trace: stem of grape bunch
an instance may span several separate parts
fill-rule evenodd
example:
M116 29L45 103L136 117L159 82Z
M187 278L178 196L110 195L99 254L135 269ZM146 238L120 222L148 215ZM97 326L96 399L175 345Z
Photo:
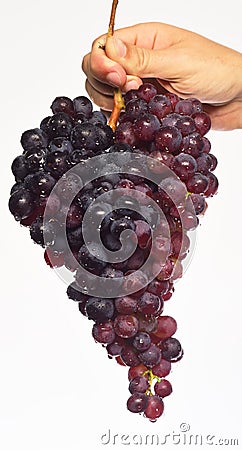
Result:
M108 124L113 129L111 130L115 131L120 114L122 110L125 107L121 90L119 88L115 88L114 91L114 104L112 112L110 116ZM108 30L107 37L107 41L114 33L114 27L116 12L118 4L118 0L113 0Z

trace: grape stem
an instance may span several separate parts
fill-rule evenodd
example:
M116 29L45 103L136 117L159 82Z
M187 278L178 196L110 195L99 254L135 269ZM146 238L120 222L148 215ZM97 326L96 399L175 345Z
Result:
M120 0L113 0L112 5L112 7L111 12L109 25L107 37L113 36L114 30L115 17L118 4L118 1Z
M115 131L120 114L122 110L125 107L123 98L121 90L119 88L115 88L114 91L114 105L108 123L108 125L113 129L111 130ZM115 17L118 4L118 0L113 0L108 30L107 37L107 41L109 37L113 36L114 33L114 29Z
M151 369L149 369L143 373L143 376L148 375L149 388L147 389L146 394L147 395L151 396L154 395L152 391L153 384L154 380L160 382L161 380L158 376L154 375Z

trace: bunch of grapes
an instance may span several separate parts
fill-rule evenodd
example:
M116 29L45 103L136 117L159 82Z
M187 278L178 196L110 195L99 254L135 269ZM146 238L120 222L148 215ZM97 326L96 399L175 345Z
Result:
M183 100L171 93L159 95L154 85L145 82L138 90L131 90L124 97L125 111L121 113L115 133L109 126L105 115L100 111L94 111L91 101L83 95L72 100L66 97L57 97L51 105L52 115L43 119L39 127L23 132L21 139L23 153L15 158L12 164L12 171L16 181L12 188L8 207L17 221L29 228L32 240L45 249L44 257L47 264L55 268L64 267L73 274L74 281L67 288L67 296L78 304L79 311L93 322L92 334L94 339L105 347L109 358L115 358L118 363L129 367L128 375L130 396L127 402L128 411L142 414L153 422L162 415L164 408L163 398L172 393L172 385L166 378L170 373L172 364L180 360L183 355L181 344L174 335L178 327L175 319L163 314L165 302L171 298L174 291L174 282L182 276L191 245L191 234L199 224L199 216L204 214L207 206L206 199L217 193L218 181L213 172L217 164L216 157L210 153L211 144L205 136L211 125L209 116L203 111L201 102L193 98ZM83 183L87 172L92 175Z

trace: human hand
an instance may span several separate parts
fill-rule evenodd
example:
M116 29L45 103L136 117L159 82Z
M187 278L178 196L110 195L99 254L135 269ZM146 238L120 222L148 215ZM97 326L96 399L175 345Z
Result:
M113 87L119 87L124 92L138 88L146 78L158 81L160 88L175 93L183 98L190 97L195 97L204 103L204 110L210 114L213 129L228 130L242 127L242 54L195 33L169 25L160 23L144 23L118 30L106 42L106 35L101 36L94 41L91 52L83 58L83 70L87 76L86 89L91 99L104 110L112 110L113 102ZM105 51L102 49L105 44Z

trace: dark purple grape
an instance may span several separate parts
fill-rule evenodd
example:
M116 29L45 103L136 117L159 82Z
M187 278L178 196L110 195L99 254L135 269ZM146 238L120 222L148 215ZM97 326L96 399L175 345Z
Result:
M15 220L19 221L28 217L33 213L36 207L36 203L35 198L32 193L23 187L14 192L10 197L9 202L9 208L10 212L14 215Z
M186 253L189 248L190 244L190 240L188 236L183 232L179 231L174 232L171 237L172 251L173 256L177 257L177 258L181 256Z
M171 362L167 360L162 358L158 364L152 368L152 371L154 375L160 377L160 378L165 377L170 374L171 368Z
M137 308L139 312L145 315L149 315L156 316L158 312L159 312L162 305L161 306L161 301L159 297L149 292L145 292L139 299L138 301Z
M25 152L24 156L25 156L26 163L27 169L29 173L33 173L43 169L44 163L45 161L46 151L42 149L38 150L39 149L33 149Z
M67 212L67 214L65 208L63 208L64 213L66 217L66 227L69 231L69 229L73 229L81 226L82 222L82 217L83 217L81 208L77 205L75 204L71 204ZM62 211L59 212L62 213Z
M210 156L210 154L204 153L202 153L197 159L197 171L204 174L205 175L207 175L212 166L212 159Z
M74 119L75 126L79 124L81 124L85 122L89 122L88 117L87 118L84 114L80 113L76 113L75 116L75 121Z
M192 102L193 108L193 113L201 112L203 108L203 106L201 102L201 101L196 98L189 97L191 98L188 99Z
M182 221L182 225L185 231L192 230L194 230L199 224L199 220L196 215L192 212L184 210L183 210L181 215Z
M48 130L48 135L50 139L53 139L59 137L69 137L73 127L73 121L71 117L65 113L64 112L60 112L55 114L49 119L49 120L46 126Z
M83 245L80 249L80 250L78 254L78 259L81 265L88 271L92 273L97 275L101 273L104 269L105 268L107 263L103 260L98 258L103 258L103 252L104 251L100 250L99 246L94 243L89 246L91 247L93 254L92 252L91 254L86 245Z
M147 371L147 367L145 367L141 362L138 366L130 368L128 371L128 380L130 381L137 376L146 376L143 374Z
M123 338L128 338L132 337L137 333L138 329L138 320L135 315L119 315L115 318L114 323L114 327L115 333L119 336Z
M168 114L172 112L172 106L171 101L167 96L163 95L155 95L150 101L148 105L148 111L152 114L156 115L160 120Z
M139 87L137 92L139 97L147 102L149 102L156 94L157 96L157 90L155 86L153 84L149 83L144 83Z
M52 246L55 242L57 237L58 227L55 222L51 221L43 223L43 217L37 217L30 227L30 235L32 240L43 247L48 246Z
M214 171L216 168L218 163L217 159L214 155L210 153L209 155L210 155L211 164L210 171Z
M188 179L187 183L187 187L188 191L192 193L199 194L204 193L208 187L209 183L208 177L198 172Z
M177 122L176 126L180 131L183 136L186 136L196 131L196 127L194 119L192 117L184 115L185 116L181 116L181 117Z
M71 153L68 157L68 159L69 161L72 166L74 165L81 164L85 163L87 159L92 157L95 156L94 152L91 150L85 149L85 148L83 149L77 149L72 152Z
M86 97L84 96L79 96L75 98L74 97L73 104L75 112L76 113L80 114L79 113L83 114L86 118L89 118L91 116L93 108L92 106L92 102Z
M157 318L150 316L146 316L140 315L139 320L139 326L138 330L141 331L149 333L151 333L156 329L157 325Z
M199 112L198 112L192 115L197 131L203 136L210 130L211 126L211 120L209 115L203 111Z
M155 336L156 336L161 339L165 339L172 336L177 330L177 322L172 317L168 316L159 316L157 320L157 328L154 332Z
M151 339L149 333L140 331L135 336L133 340L133 345L135 349L139 352L145 351L148 350L151 344Z
M210 152L211 148L211 144L207 137L203 136L202 138L203 144L203 152L208 153Z
M132 367L137 366L140 362L138 357L133 347L127 345L125 346L124 346L121 352L121 356L122 360L127 366Z
M149 348L145 351L139 354L138 356L140 360L146 367L151 368L159 363L161 359L161 352L159 348L154 344L151 344Z
M13 161L11 167L12 172L15 177L15 180L19 182L20 181L21 181L25 178L28 173L28 168L26 163L26 159L24 155L19 155L21 156L17 156Z
M52 152L58 151L61 152L71 153L73 150L70 140L69 140L64 137L58 137L54 139L48 144L48 150Z
M202 152L203 150L204 152L204 143L203 139L199 133L195 132L183 137L182 143L180 147L180 151L189 154L195 158L199 157Z
M178 95L175 94L170 92L166 92L166 97L170 99L173 110L174 109L176 104L180 99Z
M73 282L68 286L67 290L67 294L68 298L76 302L80 302L87 301L89 297L81 292L79 289L77 284L75 283L77 282Z
M100 111L94 111L88 119L89 123L96 125L100 124L105 125L107 124L107 119L105 115Z
M162 398L163 398L170 395L172 392L172 387L171 383L167 380L164 379L160 381L155 383L154 388L155 394Z
M133 89L132 89L127 92L126 92L124 96L123 96L125 104L128 105L126 104L132 100L137 99L139 98L138 91L139 90Z
M124 339L120 338L117 336L113 342L106 347L107 349L108 355L113 356L120 356L123 348L126 344Z
M94 321L99 323L104 322L112 318L114 314L114 303L112 299L100 298L99 298L92 297L87 300L86 305L86 313L88 318L94 320Z
M149 418L151 420L149 421L154 421L161 416L164 410L164 404L162 400L159 396L154 395L149 397L148 398L148 403L146 408L144 412L145 417Z
M137 308L137 300L134 298L127 296L125 297L120 297L115 299L115 306L117 311L121 314L132 314L136 312Z
M176 127L176 125L179 118L180 120L181 115L176 113L171 113L164 117L163 116L162 122L162 126L167 127Z
M159 345L159 347L162 353L162 358L167 360L171 362L175 362L180 357L182 350L180 342L175 338L171 337L162 341Z
M85 306L86 302L85 300L81 302L78 302L78 308L82 315L86 317L86 311Z
M40 197L48 197L51 192L56 182L56 180L49 174L42 171L40 171L27 176L25 179L24 184L27 189Z
M144 412L148 404L148 397L146 394L140 393L134 393L129 398L127 402L127 409L131 412L135 413L139 413Z
M40 129L48 136L48 126L49 120L50 120L52 116L48 116L46 117L41 121L40 125Z
M211 172L210 171L207 175L208 182L208 186L205 192L204 193L205 196L208 197L212 196L216 194L218 189L218 180L216 176Z
M206 204L205 200L203 196L199 194L191 194L190 197L192 201L195 211L195 212L197 215L202 213L205 209L206 208Z
M141 141L145 141L145 142L153 140L156 132L158 131L160 127L160 123L158 119L155 115L146 113L143 114L138 116L138 117L135 121L133 126L133 130L136 137Z
M54 114L58 113L63 112L73 117L75 113L74 114L74 109L72 100L70 98L63 96L61 97L56 97L52 103L51 105L51 109L53 113Z
M41 150L46 148L48 143L48 138L46 134L42 129L36 128L34 129L28 130L23 133L20 141L23 148L25 152L30 151L37 150L35 151Z
M139 115L139 114L147 111L147 102L144 100L140 98L139 98L131 100L127 103L125 113L127 113L132 120L132 121L136 119Z
M186 181L194 175L197 170L199 171L196 160L191 155L183 153L182 153L174 157L174 159L171 168L182 181Z
M95 126L94 124L87 122L83 123L75 126L71 134L71 142L74 148L80 149L83 148L93 151L96 153L104 150L111 146L113 142L113 133L110 127L106 125L101 125Z
M15 192L24 187L24 184L21 182L17 182L11 187L10 194L11 195Z
M92 330L92 334L94 339L98 342L104 344L111 344L115 339L115 333L114 331L112 322L111 321L109 322L99 323L95 323Z
M156 132L155 137L155 143L156 149L163 151L167 151L171 153L177 153L181 144L182 140L182 135L180 131L175 127L169 126L163 126Z
M129 390L131 394L134 394L136 392L140 393L144 393L148 390L149 386L149 382L148 382L147 378L146 378L142 376L137 376L130 381L129 386Z
M115 140L119 142L125 143L131 146L133 146L137 143L137 139L134 133L133 125L132 122L128 122L130 121L126 122L121 122L117 127L115 133Z
M156 279L149 284L147 288L148 292L150 292L156 295L162 295L166 293L168 289L168 281L160 281Z
M45 158L45 168L46 172L50 173L54 178L58 178L62 176L65 172L67 172L70 167L70 166L66 152L58 151L54 151L49 153L48 153Z
M194 112L193 108L193 104L191 100L189 99L180 99L176 104L174 110L174 112L182 115L190 115Z

